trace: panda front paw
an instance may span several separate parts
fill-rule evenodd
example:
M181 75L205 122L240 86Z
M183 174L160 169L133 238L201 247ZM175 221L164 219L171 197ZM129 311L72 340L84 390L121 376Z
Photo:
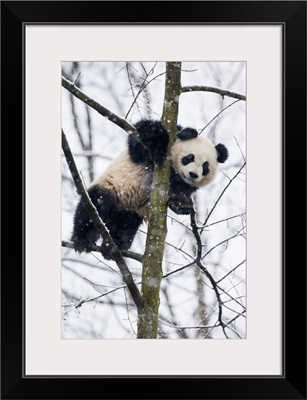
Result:
M188 215L193 209L193 202L191 198L183 194L173 194L169 197L168 202L168 204L169 208L177 214L182 215Z

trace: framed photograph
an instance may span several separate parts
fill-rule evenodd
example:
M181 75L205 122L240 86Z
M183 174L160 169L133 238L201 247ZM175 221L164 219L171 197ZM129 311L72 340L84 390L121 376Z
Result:
M303 211L304 229L306 218L306 3L302 1L250 2L82 2L9 2L1 2L2 48L2 142L2 157L7 166L2 169L2 299L1 306L2 362L1 395L3 399L185 398L206 399L306 399L306 281L305 232L295 235L300 217L293 210ZM7 175L3 170L13 166L19 156L22 174ZM12 240L11 234L22 221L22 243ZM145 381L148 391L136 390L137 380ZM161 383L171 388L164 394Z

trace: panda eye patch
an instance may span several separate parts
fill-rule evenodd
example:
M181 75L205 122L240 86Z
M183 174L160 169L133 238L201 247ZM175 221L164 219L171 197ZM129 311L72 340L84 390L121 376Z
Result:
M195 158L193 154L188 154L188 155L183 157L181 161L184 166L189 164L189 163L193 162Z
M204 162L202 168L203 166L203 176L206 176L209 172L209 164L206 160L206 162Z

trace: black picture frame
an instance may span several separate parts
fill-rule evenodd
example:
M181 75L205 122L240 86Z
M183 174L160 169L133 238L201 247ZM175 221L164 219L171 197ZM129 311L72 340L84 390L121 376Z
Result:
M1 1L1 79L2 93L1 116L1 166L2 200L1 283L1 398L6 399L155 399L306 399L306 77L306 1L206 1L158 2L50 1ZM182 25L205 24L264 24L283 25L283 172L283 313L283 374L279 376L137 376L113 377L45 376L29 377L23 375L24 353L24 261L25 232L24 227L25 193L24 149L25 143L24 118L24 81L23 76L24 54L23 32L26 24L61 24L178 24ZM259 249L261 252L261 238L259 238ZM14 173L12 165L17 166ZM232 360L220 360L228 363Z

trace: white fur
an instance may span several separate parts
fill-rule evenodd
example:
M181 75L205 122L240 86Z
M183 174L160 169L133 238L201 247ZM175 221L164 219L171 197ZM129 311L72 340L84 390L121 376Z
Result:
M92 185L98 184L99 186L109 190L115 197L118 203L119 208L134 212L136 212L142 218L146 220L148 215L147 206L149 199L152 182L152 172L143 164L136 164L131 161L128 151L126 151L113 161L105 172L92 183Z
M217 172L218 166L216 149L212 142L206 138L202 137L198 137L190 140L183 140L177 139L171 149L171 159L173 167L181 176L184 181L190 185L198 188L209 184L214 178ZM194 154L195 158L194 162L192 162L185 166L181 162L182 158L189 154ZM205 176L202 175L203 171L203 165L207 160L209 164L209 173ZM195 179L190 178L189 172L192 172L199 177Z

